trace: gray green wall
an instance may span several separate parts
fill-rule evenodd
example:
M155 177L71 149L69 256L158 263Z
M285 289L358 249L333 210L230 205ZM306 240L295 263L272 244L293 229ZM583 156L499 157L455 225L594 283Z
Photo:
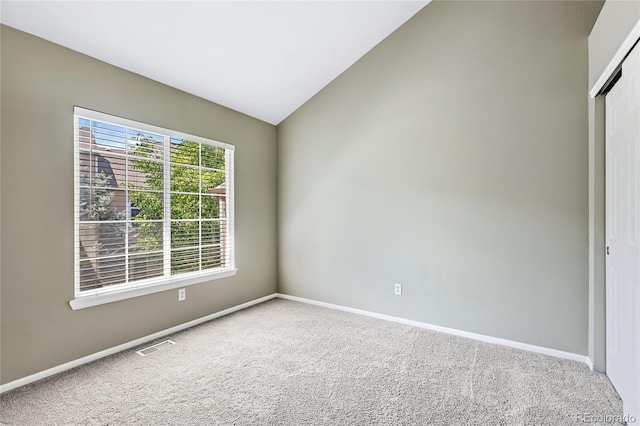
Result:
M2 118L1 195L2 262L1 279L1 382L5 383L268 294L276 292L276 127L8 27L1 26L1 112ZM229 143L235 145L236 225L236 276L188 287L186 301L178 303L175 290L75 311L67 305L74 292L73 263L73 105L80 106Z
M278 156L279 292L581 354L587 354L588 292L588 35L603 3L595 2L432 2L278 126ZM403 296L393 296L393 283L403 283Z

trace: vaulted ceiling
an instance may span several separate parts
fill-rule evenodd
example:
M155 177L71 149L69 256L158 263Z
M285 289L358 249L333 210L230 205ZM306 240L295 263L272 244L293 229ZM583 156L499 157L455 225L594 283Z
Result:
M406 21L430 1L414 1L1 1L0 17L2 23L233 109L273 124L279 123Z

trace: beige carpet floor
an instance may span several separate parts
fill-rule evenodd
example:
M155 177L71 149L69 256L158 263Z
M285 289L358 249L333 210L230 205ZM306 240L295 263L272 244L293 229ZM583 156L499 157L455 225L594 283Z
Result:
M459 425L584 424L580 415L621 416L621 402L606 376L592 372L583 364L424 330L371 318L279 299L274 300L169 336L177 344L144 357L136 354L137 348L108 357L4 394L0 398L0 422L11 425L427 425Z

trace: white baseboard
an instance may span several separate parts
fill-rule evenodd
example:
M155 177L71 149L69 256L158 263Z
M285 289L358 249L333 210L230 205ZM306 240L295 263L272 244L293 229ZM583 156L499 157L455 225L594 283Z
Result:
M145 343L165 336L235 312L277 297L276 293L241 304L173 327L145 336L123 344L98 352L34 374L25 377L2 385L0 385L0 394L11 390L82 365L116 353L132 348Z
M220 317L230 314L277 297L280 298L366 316L421 328L472 339L556 357L586 363L592 371L593 369L592 361L586 356L533 345L454 329L406 319L343 306L279 293L275 293L270 295L241 304L149 335L134 340L66 363L5 384L0 386L0 394L96 360L137 346Z
M406 319L372 312L343 306L279 293L278 292L277 297L284 299L295 301L366 316L421 328L444 333L476 340L528 351L565 359L581 362L587 364L592 370L592 364L587 356L558 350L504 339L450 328L430 324Z
M593 367L593 362L589 356L585 357L585 362L592 372L593 370L594 372Z

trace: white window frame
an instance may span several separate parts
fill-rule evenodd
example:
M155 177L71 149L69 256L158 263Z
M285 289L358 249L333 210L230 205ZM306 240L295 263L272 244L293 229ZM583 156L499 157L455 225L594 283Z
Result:
M235 275L237 271L235 266L234 205L234 146L229 144L136 121L75 106L74 111L74 299L69 301L71 308L75 310L168 290L228 277ZM79 127L78 122L79 118L98 121L114 125L136 129L146 132L162 135L169 138L184 139L226 149L227 156L225 183L227 190L227 204L226 213L228 240L231 243L226 246L227 267L186 273L146 279L127 283L112 285L104 288L80 291L80 245L79 241L80 217L80 189L79 185L80 169ZM169 164L168 147L165 142L165 155L163 161L167 170ZM165 203L169 203L166 196L169 186L168 174L165 170ZM165 217L165 225L171 221ZM169 250L165 247L165 253Z

